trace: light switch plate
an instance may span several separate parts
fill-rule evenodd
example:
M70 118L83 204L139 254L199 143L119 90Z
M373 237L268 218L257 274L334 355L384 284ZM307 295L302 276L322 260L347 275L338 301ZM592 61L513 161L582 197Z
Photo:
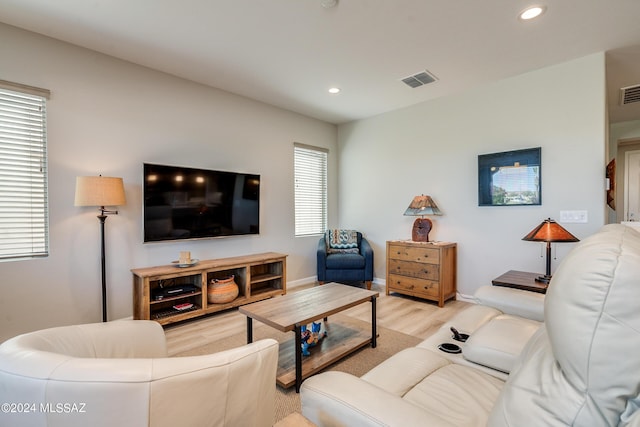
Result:
M588 212L585 210L568 210L566 211L560 211L560 221L558 222L565 223L588 223Z

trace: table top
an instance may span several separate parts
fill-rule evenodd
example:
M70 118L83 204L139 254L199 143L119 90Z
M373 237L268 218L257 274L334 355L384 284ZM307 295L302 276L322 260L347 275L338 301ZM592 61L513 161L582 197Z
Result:
M249 317L269 325L274 328L285 332L293 330L296 325L304 325L316 320L326 317L380 296L378 292L336 283L328 283L303 290L245 305L239 307L239 311Z
M541 293L546 293L548 284L536 281L537 277L544 276L540 273L527 272L511 270L492 280L492 284L496 286L501 286L508 287Z

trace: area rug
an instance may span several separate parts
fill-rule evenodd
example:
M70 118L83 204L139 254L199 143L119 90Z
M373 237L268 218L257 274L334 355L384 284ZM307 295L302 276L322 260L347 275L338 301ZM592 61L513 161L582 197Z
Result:
M382 327L378 327L377 347L372 349L369 345L360 349L332 365L328 366L325 370L333 370L346 372L357 376L361 376L377 365L402 349L417 345L421 339ZM295 392L295 387L285 389L276 385L274 423L284 418L292 412L301 412L301 408L299 394ZM190 356L208 354L240 346L246 344L246 333L241 333L178 354L175 356ZM285 334L267 326L254 324L254 339L273 338L281 342L291 338L291 333Z

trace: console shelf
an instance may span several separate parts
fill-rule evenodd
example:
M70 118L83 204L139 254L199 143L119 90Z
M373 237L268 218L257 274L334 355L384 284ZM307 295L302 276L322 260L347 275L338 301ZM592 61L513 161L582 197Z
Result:
M280 295L286 294L286 254L270 252L251 255L201 261L195 265L184 268L171 265L132 269L133 279L133 319L154 320L164 325L205 315ZM207 285L213 279L219 279L233 275L240 291L238 297L229 303L213 304L207 302ZM153 296L162 288L185 287L185 292L158 299ZM193 307L180 311L172 307L183 303L192 303ZM195 285L196 291L192 290Z

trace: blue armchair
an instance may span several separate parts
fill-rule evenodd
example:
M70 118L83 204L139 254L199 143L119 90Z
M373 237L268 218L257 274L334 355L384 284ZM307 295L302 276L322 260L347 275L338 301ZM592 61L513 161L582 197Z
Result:
M346 284L353 282L364 282L368 290L371 289L371 285L373 278L373 251L368 241L364 238L360 232L355 232L357 235L357 248L343 249L330 247L329 231L327 231L323 237L319 240L317 250L317 279L320 284L327 282L337 282Z

